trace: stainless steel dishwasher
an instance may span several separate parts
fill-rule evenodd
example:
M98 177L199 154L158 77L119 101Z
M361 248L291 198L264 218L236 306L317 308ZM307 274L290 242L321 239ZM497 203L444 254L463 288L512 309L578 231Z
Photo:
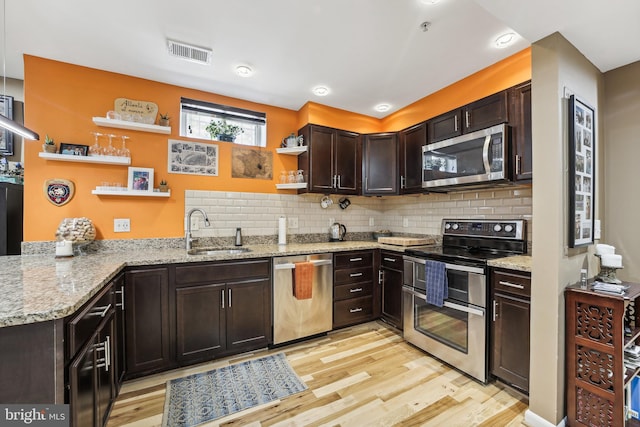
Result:
M332 329L332 292L333 284L332 253L327 254L320 254L278 257L273 258L273 310L274 328L273 335L274 345L326 332ZM298 299L293 295L295 263L308 261L314 263L312 286L312 297L307 299Z

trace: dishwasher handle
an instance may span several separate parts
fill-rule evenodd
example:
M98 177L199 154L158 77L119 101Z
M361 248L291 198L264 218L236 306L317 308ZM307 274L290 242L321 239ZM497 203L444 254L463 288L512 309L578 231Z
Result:
M295 263L284 263L282 264L278 264L274 266L275 271L276 270L291 270L295 269ZM328 260L310 260L309 262L313 263L315 267L316 266L329 265L333 264L331 259L326 259Z

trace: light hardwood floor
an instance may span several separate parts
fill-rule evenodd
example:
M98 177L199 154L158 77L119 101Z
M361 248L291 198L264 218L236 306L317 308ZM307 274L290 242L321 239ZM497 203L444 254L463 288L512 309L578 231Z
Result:
M288 398L222 418L203 425L210 426L428 426L481 426L485 427L504 426L521 427L528 401L497 382L484 386L450 368L404 341L397 331L381 322L371 322L331 333L326 336L288 346L220 360L127 382L123 386L111 414L108 427L161 426L166 380L277 352L284 352L295 371L308 386L308 390Z

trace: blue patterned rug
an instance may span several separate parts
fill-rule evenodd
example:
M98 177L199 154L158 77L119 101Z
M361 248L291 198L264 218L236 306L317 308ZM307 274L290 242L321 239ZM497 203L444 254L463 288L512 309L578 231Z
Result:
M304 391L308 388L299 378L287 361L286 356L282 353L227 366L207 372L168 381L162 427L195 426L236 412L279 399Z

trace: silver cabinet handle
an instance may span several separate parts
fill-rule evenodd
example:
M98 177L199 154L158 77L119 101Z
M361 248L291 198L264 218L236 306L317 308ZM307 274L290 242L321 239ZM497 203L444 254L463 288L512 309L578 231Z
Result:
M228 289L228 307L231 308L232 306L232 290L230 289Z
M505 286L514 288L519 289L524 289L524 286L522 285L504 281L499 281L499 284Z
M357 273L352 273L351 272L350 277L359 277L363 275L363 273L361 272Z
M364 310L361 308L356 308L348 310L350 311L350 313L362 312Z
M470 114L469 110L466 110L465 113L466 124L466 128L469 128L470 126Z
M394 262L395 264L396 260L397 259L385 257L383 259L386 261L390 262Z
M364 259L360 257L356 258L350 258L350 262L354 262L361 261Z
M496 321L497 317L497 305L498 305L497 301L493 300L493 313L492 317L494 322Z
M332 180L332 188L337 188L337 175L333 175Z
M378 280L379 284L382 284L384 280L384 270L380 269L378 273Z
M108 372L111 365L111 355L110 340L110 336L108 335L106 336L105 345L105 370Z
M338 182L337 187L338 188L342 188L341 183L341 175L337 175Z
M120 307L124 312L125 307L124 300L125 296L124 295L124 286L121 286L120 290L115 292L117 296L118 295L121 295L120 301L119 305L118 303L116 303L116 307Z
M224 289L222 290L221 291L221 301L222 307L220 308L224 309L225 307L225 293Z
M400 183L400 188L402 189L406 188L406 186L405 181L407 179L403 176L401 176L400 179L401 180Z
M350 288L350 293L355 293L364 291L363 290L363 288L352 288L351 290Z
M454 115L454 131L458 132L458 120L457 115Z
M104 318L109 310L112 306L111 302L107 306L99 307L94 307L92 311L89 315L90 316L99 316Z
M521 173L521 168L522 170L521 161L521 157L520 155L516 155L515 158L515 164L516 162L515 170L516 175L522 174Z

